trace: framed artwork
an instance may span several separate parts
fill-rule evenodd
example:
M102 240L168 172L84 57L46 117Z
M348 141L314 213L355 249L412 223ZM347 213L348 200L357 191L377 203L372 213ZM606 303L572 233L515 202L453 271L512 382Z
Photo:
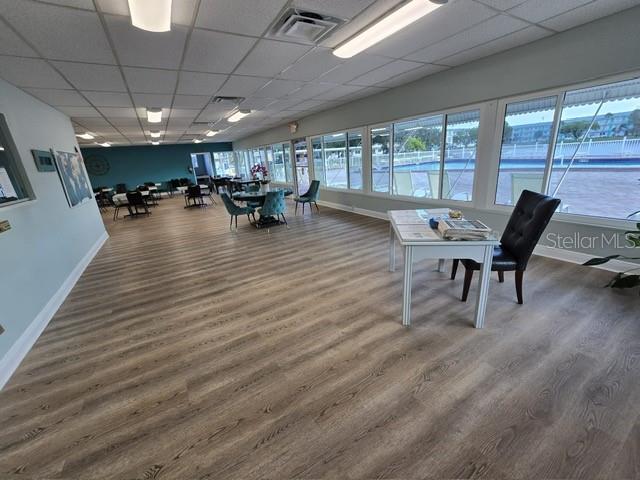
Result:
M41 172L55 172L56 168L53 154L51 151L37 150L31 150L33 156L36 164L37 170Z
M57 151L55 154L55 163L69 204L72 208L81 204L93 198L93 194L81 156L78 152L65 152Z

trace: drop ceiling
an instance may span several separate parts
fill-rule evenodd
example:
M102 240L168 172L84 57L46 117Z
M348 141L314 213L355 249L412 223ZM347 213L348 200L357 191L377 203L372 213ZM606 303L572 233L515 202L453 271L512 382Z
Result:
M115 145L144 144L151 142L150 130L162 130L162 143L192 142L212 126L222 132L206 141L231 141L363 97L368 96L465 63L545 37L640 4L640 0L452 0L445 6L361 54L346 60L333 56L330 49L399 4L403 0L174 0L171 33L149 33L131 27L126 0L0 0L0 76L71 117L77 133L91 132L97 136L96 141L80 141L87 144L108 141ZM345 23L316 45L268 38L267 33L281 13L292 6L343 19ZM215 95L244 97L240 107L255 111L235 125L226 121L230 106L210 103ZM145 107L162 107L163 124L147 124Z

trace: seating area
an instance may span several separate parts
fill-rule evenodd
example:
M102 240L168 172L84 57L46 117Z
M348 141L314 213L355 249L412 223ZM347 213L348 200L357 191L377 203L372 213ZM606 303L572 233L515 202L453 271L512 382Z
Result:
M15 480L223 480L640 479L640 296L640 0L0 0L0 479Z

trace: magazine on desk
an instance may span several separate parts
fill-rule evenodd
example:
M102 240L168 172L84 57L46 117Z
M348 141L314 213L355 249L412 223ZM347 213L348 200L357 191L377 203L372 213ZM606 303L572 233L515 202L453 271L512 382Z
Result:
M450 240L485 240L491 237L491 229L481 222L477 220L455 219L440 219L438 223L438 230L443 238Z

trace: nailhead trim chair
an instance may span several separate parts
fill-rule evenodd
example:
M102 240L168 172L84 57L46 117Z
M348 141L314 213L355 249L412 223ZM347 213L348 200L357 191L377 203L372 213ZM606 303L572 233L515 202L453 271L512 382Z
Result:
M304 214L305 203L313 203L319 214L319 208L317 204L317 200L319 195L320 180L313 180L310 185L308 191L304 194L294 198L295 204L295 214L297 214L298 203L302 203L302 213Z
M504 271L515 271L515 280L518 304L523 304L522 284L524 272L535 247L554 213L560 204L561 200L527 190L523 190L504 231L499 246L495 247L491 269L498 272L499 282L504 283ZM480 269L480 264L472 260L467 259L459 260L453 260L451 279L455 279L458 265L460 260L465 268L465 276L462 296L462 300L466 302L474 271Z

